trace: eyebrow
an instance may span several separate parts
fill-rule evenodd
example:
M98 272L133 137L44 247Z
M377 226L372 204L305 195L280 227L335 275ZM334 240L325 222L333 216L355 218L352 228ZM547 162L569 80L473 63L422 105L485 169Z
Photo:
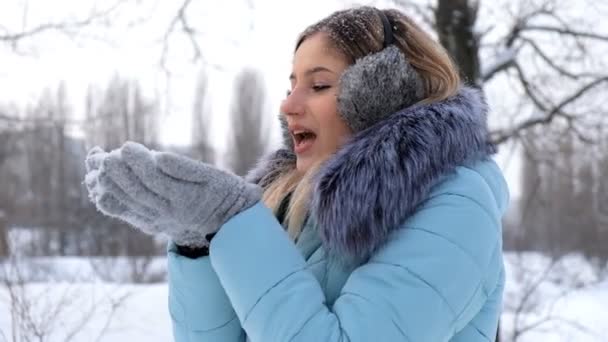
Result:
M335 73L335 72L325 67L321 66L317 66L308 70L304 73L307 76L319 72L326 72ZM296 78L294 74L292 72L289 77L290 80L294 80Z

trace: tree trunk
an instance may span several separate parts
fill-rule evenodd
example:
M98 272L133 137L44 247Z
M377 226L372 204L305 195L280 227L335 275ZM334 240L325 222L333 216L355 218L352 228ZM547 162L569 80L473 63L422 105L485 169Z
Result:
M438 36L440 41L459 68L461 77L470 85L480 86L479 42L474 30L479 5L478 1L472 0L438 0L438 4L435 13L436 25Z
M10 255L8 239L8 226L6 218L1 209L0 211L0 257L7 257Z

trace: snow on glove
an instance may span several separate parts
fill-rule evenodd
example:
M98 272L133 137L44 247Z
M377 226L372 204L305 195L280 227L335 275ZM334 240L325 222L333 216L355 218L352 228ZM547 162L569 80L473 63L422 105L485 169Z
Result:
M95 179L86 182L92 197L99 210L110 216L117 217L150 234L165 233L178 245L197 247L207 245L206 235L215 232L233 216L252 206L261 199L261 188L245 181L236 175L217 169L207 164L171 153L150 151L142 145L128 141L120 149L105 155L98 151L90 157L91 170L87 176Z
M88 190L89 197L99 210L106 215L120 219L132 225L149 234L157 234L163 232L162 228L158 226L154 221L160 215L152 209L143 205L131 199L129 194L136 189L142 191L146 190L138 187L139 181L129 185L125 184L130 190L125 191L110 178L108 170L113 173L118 171L113 168L125 168L125 164L121 159L121 151L117 150L107 153L97 146L90 150L85 161L87 173L85 177L85 184Z

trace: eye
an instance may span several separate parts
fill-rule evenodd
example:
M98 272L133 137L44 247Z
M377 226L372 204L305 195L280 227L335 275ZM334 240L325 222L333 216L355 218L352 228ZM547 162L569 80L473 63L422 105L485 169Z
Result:
M315 92L319 92L329 88L331 87L328 85L314 85L312 88Z

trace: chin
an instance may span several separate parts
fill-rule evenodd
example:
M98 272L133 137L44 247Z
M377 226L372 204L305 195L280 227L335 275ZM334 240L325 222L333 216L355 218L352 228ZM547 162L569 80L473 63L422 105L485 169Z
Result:
M296 161L296 168L299 172L304 173L308 171L312 164L312 160L311 162L310 158L302 158L298 157Z

